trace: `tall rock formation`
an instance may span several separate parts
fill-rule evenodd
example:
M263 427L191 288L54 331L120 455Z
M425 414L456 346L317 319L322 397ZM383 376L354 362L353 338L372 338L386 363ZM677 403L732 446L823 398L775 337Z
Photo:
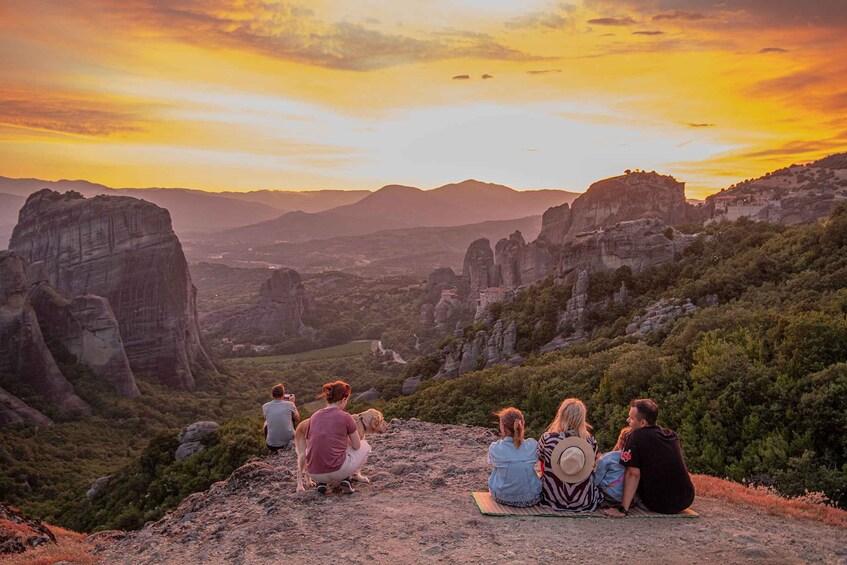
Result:
M479 294L479 290L490 287L496 287L500 285L500 279L498 271L495 266L494 253L491 248L490 241L486 238L481 238L471 243L464 258L462 275L470 282L470 299L475 300Z
M285 268L274 271L260 288L258 303L231 306L210 312L203 317L204 330L213 336L239 339L249 334L262 340L275 341L294 335L310 335L314 331L303 323L302 316L308 310L310 301L306 293L299 274L295 270ZM255 335L255 330L259 330L259 336Z
M46 345L34 310L27 297L28 285L23 258L13 252L3 251L0 255L0 372L11 375L32 388L39 394L63 410L91 413L88 404L78 397L73 386L62 374Z
M306 309L307 301L303 285L300 276L295 270L285 268L275 270L269 279L262 284L260 291L259 306L256 317L256 326L267 336L281 337L287 334L302 334L307 329L302 320L302 316Z
M539 239L554 244L562 244L579 234L605 228L624 221L652 218L660 219L669 225L679 224L691 217L694 208L685 201L684 183L676 181L673 177L654 173L636 172L594 182L587 191L575 200L570 208L565 205L550 209L544 214Z
M433 270L428 276L425 288L426 292L456 289L458 283L458 279L454 271L449 267L443 267Z
M100 196L85 198L77 192L59 193L47 189L31 194L22 208L9 247L32 263L44 261L50 284L66 297L93 294L106 298L114 311L129 362L136 371L150 373L169 387L191 390L194 386L193 367L216 370L202 342L197 319L196 293L180 243L172 229L169 213L156 205L135 198L118 196Z
M80 362L88 366L99 377L112 385L118 394L125 397L134 398L140 395L123 346L118 323L107 300L97 295L82 295L69 300L62 296L44 279L30 284L29 298L37 315L41 327L52 337L59 340Z

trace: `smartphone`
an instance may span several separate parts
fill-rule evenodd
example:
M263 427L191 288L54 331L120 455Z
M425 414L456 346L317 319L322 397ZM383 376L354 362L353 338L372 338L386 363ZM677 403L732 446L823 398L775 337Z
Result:
M283 397L284 400L290 400L292 399L294 395L292 394L284 394Z

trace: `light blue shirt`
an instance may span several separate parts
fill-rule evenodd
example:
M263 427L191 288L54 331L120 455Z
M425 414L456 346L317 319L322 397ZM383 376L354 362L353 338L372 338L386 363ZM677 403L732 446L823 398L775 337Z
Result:
M507 437L491 444L488 453L488 461L494 467L489 478L489 489L492 495L498 500L505 503L511 502L518 503L531 502L539 496L542 487L541 482L534 469L535 464L538 460L538 445L535 439L525 439L516 450L513 438Z
M625 468L620 462L621 451L612 451L604 454L597 463L595 473L595 482L602 491L607 499L611 499L618 502L622 501L624 481Z

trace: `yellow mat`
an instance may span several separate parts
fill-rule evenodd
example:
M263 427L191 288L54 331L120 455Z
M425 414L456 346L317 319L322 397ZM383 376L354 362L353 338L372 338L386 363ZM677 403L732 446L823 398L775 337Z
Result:
M549 508L538 505L526 508L510 507L496 502L489 492L471 492L472 496L482 514L492 516L531 516L573 518L609 518L600 510L587 513L582 513L562 511L555 511ZM689 508L681 513L672 515L658 513L638 508L631 508L627 518L699 518L698 514Z

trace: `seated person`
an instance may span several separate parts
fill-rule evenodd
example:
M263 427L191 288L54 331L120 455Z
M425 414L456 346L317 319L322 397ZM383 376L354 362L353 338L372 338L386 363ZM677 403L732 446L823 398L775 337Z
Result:
M556 510L580 512L591 512L597 509L602 501L602 494L598 489L593 480L594 463L598 452L596 442L590 432L590 427L586 420L586 409L583 402L575 398L569 398L562 402L553 421L540 439L538 455L542 470L542 504Z
M325 398L326 406L314 413L311 417L307 434L306 461L307 471L317 484L317 493L326 494L329 482L340 481L341 492L348 494L355 492L352 486L352 478L365 463L372 447L364 440L360 439L355 421L345 410L352 388L342 380L323 385L321 397Z
M487 461L494 467L489 478L489 489L495 501L501 504L518 507L529 507L540 503L541 482L534 468L537 458L537 442L533 439L524 439L525 422L521 411L516 408L505 408L496 413L499 419L501 439L490 444Z
M638 399L632 401L627 421L633 430L620 456L621 464L626 467L623 496L619 506L604 511L610 516L623 517L627 514L637 493L641 503L654 512L665 514L680 513L691 505L695 497L695 491L685 463L677 434L673 431L657 425L659 406L652 399Z
M623 495L623 487L625 468L620 461L620 456L631 431L629 427L624 427L620 432L613 451L608 452L602 455L597 463L595 471L595 482L604 495L605 502L615 506L621 503Z
M273 452L287 448L294 437L294 430L300 419L299 413L294 403L295 399L294 394L286 395L284 385L280 383L273 387L271 393L273 400L266 403L262 407L265 419L264 432L267 448Z

